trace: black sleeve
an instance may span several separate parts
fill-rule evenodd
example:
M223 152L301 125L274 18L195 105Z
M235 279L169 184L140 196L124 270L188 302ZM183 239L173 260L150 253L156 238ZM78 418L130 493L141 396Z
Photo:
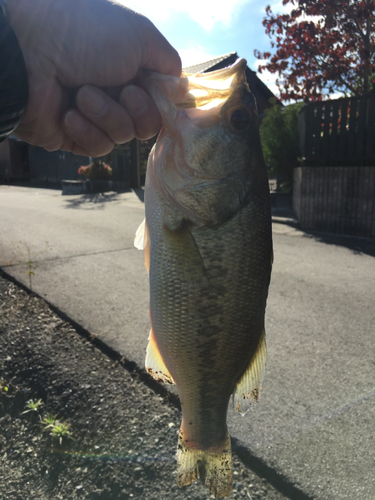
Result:
M21 49L16 36L9 23L5 3L0 0L0 143L16 128L20 122L26 110L28 98L28 82L26 68Z

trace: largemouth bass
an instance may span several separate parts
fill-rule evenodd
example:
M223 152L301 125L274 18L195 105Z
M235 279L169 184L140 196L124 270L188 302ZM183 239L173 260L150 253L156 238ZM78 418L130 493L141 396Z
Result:
M187 485L200 477L217 497L230 496L232 489L232 464L230 439L226 423L228 403L233 393L235 409L243 414L259 398L266 360L264 317L271 271L272 243L268 181L259 138L256 105L245 78L246 60L240 59L232 67L206 74L184 75L179 79L150 73L143 77L142 83L156 103L163 119L163 127L148 160L145 193L146 222L137 232L135 245L145 251L145 264L149 273L151 330L146 357L146 370L158 380L176 384L182 407L182 420L178 441L178 486Z

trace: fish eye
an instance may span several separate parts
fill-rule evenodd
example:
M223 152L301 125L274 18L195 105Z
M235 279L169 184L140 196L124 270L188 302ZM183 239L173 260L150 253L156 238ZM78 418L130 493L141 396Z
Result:
M230 121L231 125L235 130L242 131L244 130L250 125L251 119L250 113L245 109L243 108L239 108L241 109L236 109L232 114L230 118Z

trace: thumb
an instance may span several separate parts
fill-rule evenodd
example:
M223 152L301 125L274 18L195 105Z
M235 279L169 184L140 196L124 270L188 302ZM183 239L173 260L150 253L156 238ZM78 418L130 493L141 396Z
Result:
M142 50L142 60L140 67L145 69L149 69L162 74L180 77L182 68L181 61L179 54L153 24L150 20L142 16L144 21L149 26L143 31Z

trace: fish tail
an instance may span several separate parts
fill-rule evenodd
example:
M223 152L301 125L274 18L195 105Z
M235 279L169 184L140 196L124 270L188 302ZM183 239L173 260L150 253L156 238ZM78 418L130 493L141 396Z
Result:
M209 487L211 493L220 498L230 496L232 492L232 485L233 481L232 474L232 461L230 437L228 431L223 445L214 449L202 450L188 446L184 440L182 431L179 432L177 455L178 467L177 475L179 487L188 485L199 478L205 485Z

